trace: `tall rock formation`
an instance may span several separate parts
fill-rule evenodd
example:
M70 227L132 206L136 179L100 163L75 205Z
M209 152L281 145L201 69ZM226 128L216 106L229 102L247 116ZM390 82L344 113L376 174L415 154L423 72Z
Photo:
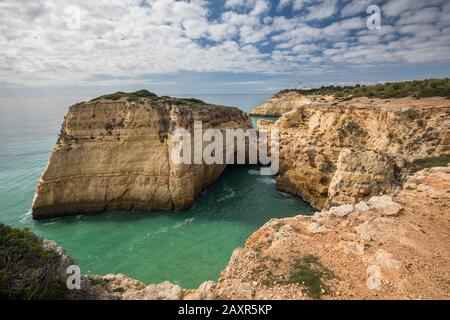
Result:
M172 148L176 145L171 134L180 127L193 132L194 120L202 121L204 130L209 128L222 129L251 128L251 122L246 114L235 108L207 104L194 99L178 99L166 97L158 97L149 94L144 97L122 94L118 94L71 106L62 126L60 136L52 153L48 164L37 186L32 208L34 219L42 219L69 215L90 214L114 210L181 210L191 206L200 191L217 179L224 169L225 165L184 164L176 165L169 161Z

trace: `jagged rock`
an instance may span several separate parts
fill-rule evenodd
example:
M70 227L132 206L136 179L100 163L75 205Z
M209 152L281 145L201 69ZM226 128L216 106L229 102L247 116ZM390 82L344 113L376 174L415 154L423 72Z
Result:
M394 259L392 254L388 252L383 249L378 249L372 256L367 259L367 262L370 264L379 266L381 268L398 271L402 269L402 264L398 260Z
M370 290L380 290L382 285L382 283L381 270L379 266L375 265L370 265L369 267L368 265L366 272L368 276L366 283L367 288Z
M372 151L350 149L346 148L341 151L337 164L337 169L333 177L328 190L328 198L325 207L347 203L356 204L360 199L364 199L378 194L391 192L395 186L394 168L388 157L379 153Z
M277 181L277 187L282 191L300 196L317 209L321 209L349 202L353 204L373 196L389 193L408 175L412 164L418 161L438 158L449 153L447 128L450 127L450 100L440 99L426 99L416 100L406 99L393 99L389 102L377 99L361 99L338 103L315 102L309 105L296 107L286 113L272 125L268 126L268 130L280 130L280 171ZM342 150L355 149L349 153ZM409 111L402 111L406 106Z
M339 206L330 208L328 212L329 215L337 217L344 217L353 212L354 208L354 206L350 204L344 204Z
M361 212L368 212L369 210L369 208L366 202L362 201L361 201L355 205L355 208Z
M379 197L372 197L368 202L369 207L379 214L383 216L395 216L401 211L402 207L401 205L397 203L392 200L392 197L388 196L381 196Z
M217 296L221 299L233 299L246 300L250 300L254 299L255 287L251 283L247 282L236 281L232 281L228 285L223 287L219 286L217 292Z
M206 281L199 286L199 288L194 290L183 297L184 300L214 300L215 298L215 294L214 290L216 286L216 283L212 281Z
M43 247L45 251L51 250L57 253L60 257L60 264L58 269L58 273L59 273L64 277L66 276L66 272L68 267L74 263L74 261L71 257L67 255L63 248L57 245L57 243L51 240L44 239L43 242Z
M354 241L345 241L341 243L343 247L347 252L350 252L357 255L363 255L364 253L364 246Z
M122 98L115 101L102 99L74 105L70 107L62 127L59 140L53 151L48 164L37 186L32 206L34 219L42 219L68 215L88 214L120 210L181 210L191 206L199 192L218 178L225 168L225 164L204 165L200 164L175 164L170 161L171 152L176 145L172 133L177 129L185 129L192 134L194 121L202 121L204 131L209 128L224 129L251 128L251 122L246 114L238 109L182 100L157 98L144 98L136 100Z
M276 95L265 102L261 105L253 109L250 114L253 116L280 116L285 113L291 111L295 107L309 104L313 102L313 98L302 95L296 92L290 92L280 95Z
M321 225L320 224L316 222L313 222L308 225L307 230L311 233L316 234L320 233L324 233L328 232L328 230L325 226Z
M359 236L361 240L366 241L372 241L374 238L376 233L375 230L373 230L372 224L368 221L365 222L355 227L355 230Z
M126 290L141 290L145 288L145 285L141 282L137 280L133 279L126 275L122 274L111 274L101 277L101 281L104 281L108 284L112 291L122 291L122 289L126 288Z
M171 283L167 281L162 283L154 285L150 285L140 290L134 290L128 291L123 294L123 300L179 300L181 297L182 290L180 286Z

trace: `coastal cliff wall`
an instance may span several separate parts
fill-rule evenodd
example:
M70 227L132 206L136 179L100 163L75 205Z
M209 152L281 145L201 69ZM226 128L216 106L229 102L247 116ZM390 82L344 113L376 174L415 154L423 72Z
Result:
M115 210L181 210L191 206L199 192L214 181L224 171L225 165L182 164L177 166L169 161L174 142L171 133L180 128L193 132L194 120L202 121L203 130L210 128L223 129L251 128L251 122L246 114L238 109L206 104L197 100L162 98L149 98L131 99L124 97L117 100L101 99L71 106L62 126L60 136L44 172L37 186L32 208L34 219L39 219L78 214L89 214Z
M431 163L448 160L450 156L450 101L446 99L431 99L418 100L408 99L394 99L395 101L372 100L364 99L338 103L313 104L297 107L282 116L277 122L261 121L257 124L260 130L267 131L277 128L280 132L280 172L276 184L280 190L302 197L314 207L318 209L327 208L344 203L353 203L377 195L392 192L415 166L427 166L427 162Z
M299 216L282 219L273 219L257 230L247 240L244 247L236 249L217 282L206 281L196 289L187 290L169 282L146 285L125 275L83 276L82 290L79 294L81 299L168 300L248 300L287 299L291 300L320 299L450 299L447 282L449 275L449 210L450 166L421 170L408 178L402 189L395 194L371 197L367 202L362 201L355 205L346 204L316 213L312 216Z

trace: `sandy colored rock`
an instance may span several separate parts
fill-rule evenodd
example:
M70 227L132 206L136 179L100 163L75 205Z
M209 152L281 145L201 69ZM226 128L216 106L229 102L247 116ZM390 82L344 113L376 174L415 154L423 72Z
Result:
M366 287L370 290L380 290L382 286L381 269L379 266L375 265L370 265L369 267L368 265L366 272L368 276L366 283Z
M410 172L430 165L445 164L450 158L449 132L450 122L450 100L441 98L413 99L408 98L386 100L361 98L343 102L315 102L308 105L293 108L274 123L267 123L262 126L265 130L280 130L280 173L277 179L277 186L280 190L303 198L315 208L320 209L347 203L353 204L371 197L389 193L396 189L406 178Z
M181 210L191 206L200 191L216 180L224 170L225 165L184 164L176 165L170 161L170 155L175 143L172 133L177 129L185 129L192 133L194 120L203 121L203 130L210 128L221 129L251 128L251 122L245 113L238 109L195 102L159 99L146 99L130 100L122 98L116 101L106 100L92 101L71 106L63 124L57 144L53 151L48 164L37 186L32 206L34 219L40 219L79 214L92 214L106 211L125 210Z
M391 193L395 187L394 165L387 156L378 153L370 150L358 150L345 148L341 151L336 166L336 170L329 186L328 191L328 198L325 207L330 207L344 203L357 203L360 199L364 199L382 193Z
M323 226L316 222L313 222L308 225L307 230L311 233L315 234L320 233L324 233L328 232L328 229L324 226Z
M321 299L450 299L450 292L447 284L450 277L450 254L447 249L450 245L450 213L448 209L450 205L450 167L440 167L421 171L410 177L407 184L421 184L426 192L404 187L396 197L389 200L403 208L401 215L383 215L383 210L391 211L389 207L380 208L368 205L369 211L362 211L352 206L352 212L342 216L332 214L328 211L316 213L313 217L301 216L271 221L254 233L246 242L245 247L236 249L228 265L222 274L215 288L217 297L223 299L311 299L306 285L288 279L295 279L296 266L302 257L315 257L312 263L323 271ZM272 236L283 228L283 224L290 226L289 236L281 241ZM320 224L315 224L313 229L321 225L326 226L329 231L325 233L313 233L309 231L314 220L321 220Z
M402 208L401 205L397 203L392 200L392 197L386 195L384 196L376 197L372 197L368 202L369 207L373 208L374 211L384 216L393 216L398 215Z
M312 103L315 100L311 97L305 96L297 92L288 92L284 94L277 94L261 105L256 107L251 111L250 115L255 116L280 116L285 113L290 111L294 108Z

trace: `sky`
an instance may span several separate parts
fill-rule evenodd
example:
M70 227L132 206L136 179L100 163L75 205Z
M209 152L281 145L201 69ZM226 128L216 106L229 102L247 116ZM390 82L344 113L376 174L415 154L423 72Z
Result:
M306 87L419 79L450 76L450 0L208 0L67 0L0 0L0 96L51 93L83 94L133 90L145 88L161 94L252 93L272 93L285 88L295 88L301 83ZM369 5L377 5L380 10L380 29L368 28L367 21L374 11L367 12Z

